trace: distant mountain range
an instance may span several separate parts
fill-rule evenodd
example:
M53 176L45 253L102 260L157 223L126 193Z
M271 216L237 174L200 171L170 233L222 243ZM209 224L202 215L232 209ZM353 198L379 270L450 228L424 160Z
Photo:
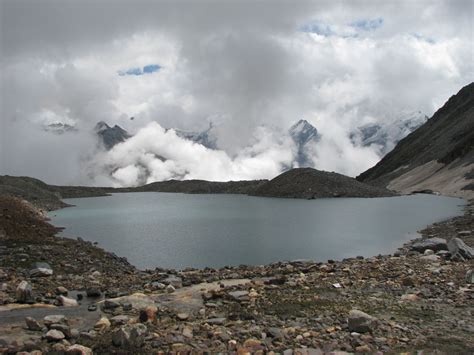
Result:
M428 119L428 117L420 111L415 111L411 112L402 112L396 116L394 120L387 120L379 123L367 124L359 127L354 131L350 133L350 138L353 144L366 147L376 145L380 156L384 156L394 148L398 142L424 124Z
M309 167L313 166L313 162L311 158L311 154L309 150L309 145L320 141L321 137L317 129L306 120L302 119L289 128L288 132L290 136L295 144L297 149L297 153L294 164L295 162L298 167Z

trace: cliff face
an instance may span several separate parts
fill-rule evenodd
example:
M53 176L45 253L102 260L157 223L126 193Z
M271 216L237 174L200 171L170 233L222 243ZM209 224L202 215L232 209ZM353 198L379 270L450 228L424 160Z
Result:
M429 190L438 191L445 194L473 198L474 194L473 180L474 176L474 82L463 88L455 95L450 98L425 124L399 142L397 146L376 165L357 177L359 181L389 188L404 193L422 190Z

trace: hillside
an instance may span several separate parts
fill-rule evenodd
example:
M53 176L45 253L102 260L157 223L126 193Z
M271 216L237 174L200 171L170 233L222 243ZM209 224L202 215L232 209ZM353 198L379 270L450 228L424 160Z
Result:
M474 83L471 83L460 90L457 94L453 96L422 126L399 142L399 144L376 165L357 177L359 181L379 186L384 186L397 191L405 193L422 190L429 190L438 191L444 194L472 198L474 193Z
M290 170L263 184L252 194L258 196L300 198L306 198L310 199L314 198L337 197L377 197L392 196L395 194L383 188L371 186L360 182L354 179L337 173L321 171L310 168L299 168Z

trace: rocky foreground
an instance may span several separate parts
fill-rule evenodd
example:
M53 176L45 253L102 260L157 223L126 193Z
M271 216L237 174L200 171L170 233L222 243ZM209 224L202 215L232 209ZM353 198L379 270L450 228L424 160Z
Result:
M474 273L474 250L467 245L474 245L474 206L469 205L464 216L431 226L422 232L423 239L404 245L397 254L365 259L361 257L321 263L310 261L282 262L264 266L243 266L218 269L154 270L140 271L121 258L84 241L55 237L56 228L47 223L32 205L15 198L0 197L0 352L11 354L57 354L198 352L277 353L328 353L333 351L367 353L380 351L394 353L421 350L450 354L474 353Z

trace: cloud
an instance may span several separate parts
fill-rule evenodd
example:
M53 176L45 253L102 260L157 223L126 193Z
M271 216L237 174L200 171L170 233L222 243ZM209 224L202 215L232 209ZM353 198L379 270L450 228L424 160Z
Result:
M26 174L63 183L75 182L90 183L111 182L107 166L96 166L109 160L97 151L89 135L98 120L118 124L132 133L143 132L144 126L170 144L180 145L154 126L191 130L203 130L213 121L221 152L219 156L183 145L184 151L215 163L217 167L200 170L183 155L160 163L154 157L156 145L144 143L145 154L133 154L136 160L115 170L114 181L143 181L142 161L150 159L154 178L170 176L199 176L205 178L254 176L273 177L286 160L286 145L279 143L279 134L301 118L309 120L325 138L314 153L315 167L356 174L377 160L372 151L352 146L347 138L353 129L366 122L384 122L404 110L421 110L429 116L461 87L474 79L472 55L472 1L377 2L355 1L274 1L244 2L116 0L113 7L108 1L6 0L0 2L1 96L0 173ZM38 122L53 119L76 125L75 144L49 139ZM53 155L59 168L47 171L30 159L38 149L30 142L39 145L44 153ZM91 167L87 174L66 174L59 167L72 161L81 167L88 162ZM255 154L259 139L265 142ZM148 135L140 134L146 142L151 141ZM267 134L260 134L261 127L265 127ZM260 160L251 159L254 153Z

